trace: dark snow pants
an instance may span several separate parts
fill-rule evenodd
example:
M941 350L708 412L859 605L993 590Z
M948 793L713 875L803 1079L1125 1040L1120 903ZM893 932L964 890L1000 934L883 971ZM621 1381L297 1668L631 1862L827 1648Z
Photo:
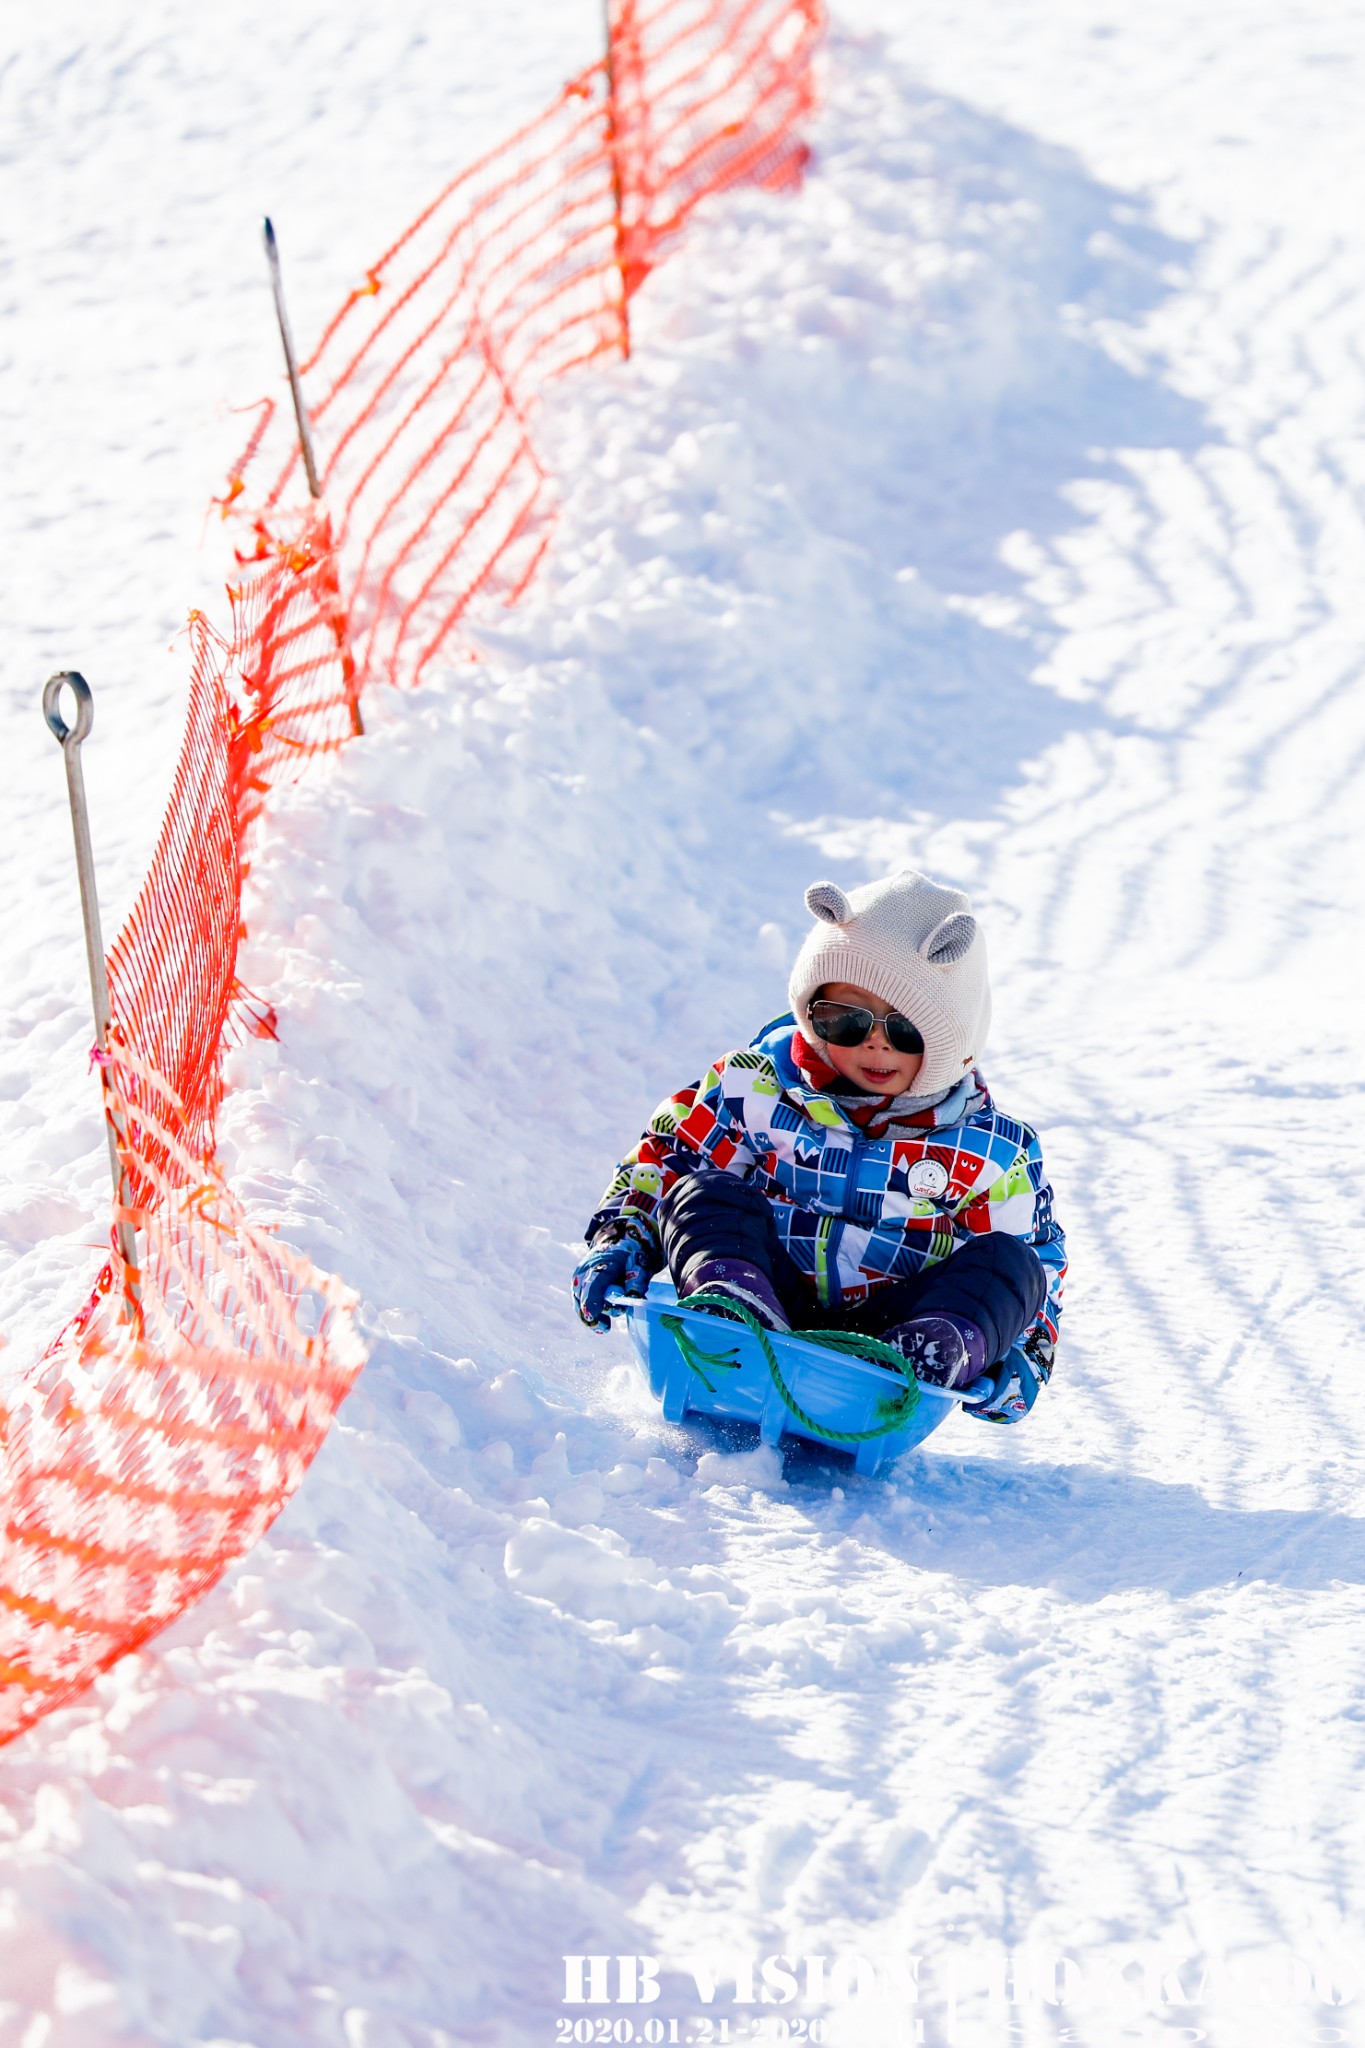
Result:
M951 1313L974 1323L984 1334L989 1362L999 1362L1036 1317L1046 1298L1044 1266L1030 1245L1004 1233L971 1237L945 1260L916 1275L884 1284L855 1306L829 1309L820 1304L812 1280L803 1274L779 1242L771 1205L756 1187L722 1171L686 1175L675 1182L660 1204L658 1218L668 1270L680 1297L698 1288L702 1268L717 1258L749 1260L768 1276L793 1328L842 1328L876 1336L920 1313Z

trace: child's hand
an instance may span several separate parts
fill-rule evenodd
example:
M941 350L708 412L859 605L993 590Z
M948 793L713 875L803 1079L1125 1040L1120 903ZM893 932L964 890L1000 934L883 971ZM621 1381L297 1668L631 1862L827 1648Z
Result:
M1049 1375L1047 1371L1040 1370L1017 1345L1002 1363L993 1369L994 1391L982 1402L975 1406L964 1400L961 1412L992 1423L1012 1424L1021 1420L1030 1411Z
M644 1248L633 1236L627 1236L615 1242L590 1250L575 1270L572 1281L575 1303L580 1319L590 1328L603 1333L611 1328L605 1307L607 1295L614 1288L619 1288L629 1295L642 1297L647 1291L652 1269Z

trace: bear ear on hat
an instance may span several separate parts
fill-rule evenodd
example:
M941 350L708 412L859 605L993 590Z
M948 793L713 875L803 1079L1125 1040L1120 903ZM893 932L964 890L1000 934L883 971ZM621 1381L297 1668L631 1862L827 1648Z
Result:
M943 967L954 964L969 952L977 934L977 922L970 913L956 912L942 919L919 945L918 952L932 965Z
M844 891L832 882L823 881L812 884L805 892L806 907L817 917L834 925L843 925L849 922L853 914L852 908Z

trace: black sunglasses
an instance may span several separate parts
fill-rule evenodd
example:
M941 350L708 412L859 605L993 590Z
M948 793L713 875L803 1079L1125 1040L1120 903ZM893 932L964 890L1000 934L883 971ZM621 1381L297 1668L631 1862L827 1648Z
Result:
M890 1045L896 1052L907 1055L924 1053L924 1041L920 1031L908 1018L894 1011L880 1018L869 1008L822 998L810 1004L810 1022L815 1035L823 1041L846 1049L859 1045L868 1038L876 1025L881 1024Z

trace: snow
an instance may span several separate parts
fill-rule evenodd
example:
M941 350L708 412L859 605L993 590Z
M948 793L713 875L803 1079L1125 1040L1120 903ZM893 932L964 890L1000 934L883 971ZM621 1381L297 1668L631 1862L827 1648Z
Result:
M373 1359L299 1497L217 1594L0 1758L0 2044L101 2044L541 2044L566 2017L644 2020L643 2006L565 2006L565 1955L654 1956L682 2028L823 2010L736 1998L767 1956L868 1958L886 1984L919 1957L920 2000L829 2001L832 2042L1198 2039L1229 2045L1358 2039L1348 1972L1361 1930L1360 1325L1362 747L1361 19L1349 8L1205 7L844 0L806 192L717 205L638 301L634 361L558 391L540 429L564 487L558 545L523 609L484 630L485 663L371 705L367 738L278 797L255 862L243 977L280 1009L283 1041L234 1053L223 1153L251 1208L362 1291ZM42 675L72 662L97 690L88 769L109 930L129 903L154 836L178 729L186 652L163 653L191 603L221 613L222 539L203 517L249 400L276 373L255 216L273 210L302 336L446 173L541 102L593 50L594 7L332 9L237 7L230 24L112 0L99 14L49 5L0 78L5 193L6 607L0 1326L18 1371L88 1285L106 1200L59 763L35 708ZM840 1459L662 1423L624 1344L576 1330L566 1296L576 1237L618 1150L658 1096L777 1010L809 879L861 880L908 856L965 884L988 923L998 1017L987 1071L1003 1104L1040 1124L1074 1261L1057 1381L1020 1430L950 1423L888 1481L860 1481Z

